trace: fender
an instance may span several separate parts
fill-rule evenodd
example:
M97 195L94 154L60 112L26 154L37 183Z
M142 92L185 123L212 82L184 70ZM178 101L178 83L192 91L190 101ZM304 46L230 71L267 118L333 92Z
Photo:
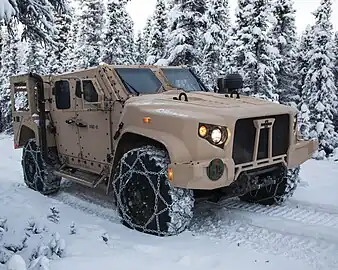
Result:
M20 128L18 136L14 136L16 137L18 141L16 142L15 142L18 147L23 147L28 140L32 138L35 138L38 144L39 140L39 134L37 125L33 122L25 122ZM32 132L35 135L33 136L32 137Z
M118 146L120 140L125 133L132 133L144 136L150 138L159 142L163 144L166 148L169 154L170 159L171 163L179 163L186 162L191 160L191 155L186 146L184 142L180 139L170 134L161 131L145 129L146 128L127 126L123 131L116 146Z

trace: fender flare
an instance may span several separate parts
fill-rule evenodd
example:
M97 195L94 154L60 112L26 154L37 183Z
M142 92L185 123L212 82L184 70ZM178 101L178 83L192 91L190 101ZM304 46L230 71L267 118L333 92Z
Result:
M171 134L156 130L151 130L138 127L131 127L133 128L126 127L123 131L116 145L116 149L117 149L121 139L125 133L130 133L143 136L159 142L159 143L163 144L168 152L170 159L171 163L179 163L186 162L191 160L191 155L188 149L183 141L176 137Z

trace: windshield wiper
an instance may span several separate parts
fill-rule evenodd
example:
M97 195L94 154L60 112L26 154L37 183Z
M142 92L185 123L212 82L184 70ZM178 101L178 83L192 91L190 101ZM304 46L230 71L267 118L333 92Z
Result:
M140 92L135 89L132 85L122 78L122 76L119 76L121 75L117 73L122 82L123 83L131 88L138 97L140 94Z

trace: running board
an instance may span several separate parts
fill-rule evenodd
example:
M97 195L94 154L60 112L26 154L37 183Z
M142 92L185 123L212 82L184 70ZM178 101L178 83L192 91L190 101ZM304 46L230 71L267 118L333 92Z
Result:
M107 177L107 175L103 174L104 175L99 175L87 172L85 172L81 170L76 170L73 172L70 171L74 169L72 168L63 169L62 166L60 169L54 172L55 175L61 177L65 178L74 182L91 188L95 188L104 181Z

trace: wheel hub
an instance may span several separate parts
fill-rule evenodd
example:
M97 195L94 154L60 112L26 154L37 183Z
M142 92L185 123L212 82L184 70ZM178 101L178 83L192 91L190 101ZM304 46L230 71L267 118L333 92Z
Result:
M143 225L147 223L149 219L153 216L154 212L154 193L146 177L138 175L135 180L129 181L125 187L124 192L124 199L126 202L127 209L126 210L128 215L139 225Z

